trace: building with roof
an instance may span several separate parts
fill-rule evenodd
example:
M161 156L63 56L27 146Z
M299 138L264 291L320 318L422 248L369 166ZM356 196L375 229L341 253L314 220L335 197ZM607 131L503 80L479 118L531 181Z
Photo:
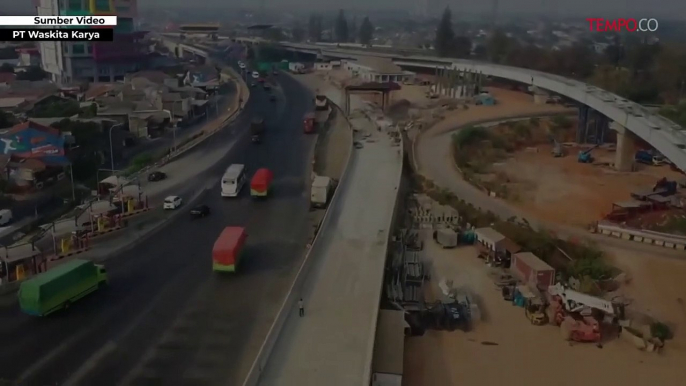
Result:
M113 15L118 17L117 24L114 28L115 32L115 38L113 42L72 42L65 41L45 42L39 42L42 68L51 75L51 80L57 84L68 84L82 80L93 82L110 82L122 80L126 73L138 70L142 67L149 49L141 42L146 33L135 29L135 20L137 16L137 0L38 0L36 7L38 16L97 16Z
M10 184L24 190L35 188L41 188L45 182L53 181L70 164L65 154L65 137L58 129L42 125L32 121L27 121L11 128L0 132L0 155L3 159L3 172L0 178L6 179Z
M403 70L391 60L387 58L373 57L360 57L356 60L341 60L341 67L349 72L351 76L358 77L364 81L369 82L376 82L380 83L391 82L414 82L415 73Z

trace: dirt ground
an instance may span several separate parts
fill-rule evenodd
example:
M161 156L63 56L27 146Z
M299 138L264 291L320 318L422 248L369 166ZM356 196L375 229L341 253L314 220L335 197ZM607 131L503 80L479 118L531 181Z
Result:
M610 213L613 202L631 201L630 192L652 187L659 178L666 177L670 179L681 179L681 174L673 171L667 166L640 166L638 172L628 173L615 172L608 164L613 163L615 152L611 149L597 149L592 152L598 165L583 164L577 161L578 148L566 148L568 155L557 159L551 156L552 145L536 146L537 151L520 151L505 162L494 167L493 171L503 171L513 183L507 185L514 192L509 199L514 205L543 220L568 225L584 227Z
M623 341L612 341L604 344L602 349L586 344L570 344L562 339L558 326L532 326L525 317L523 309L506 303L487 275L487 269L473 247L464 247L453 250L443 250L430 240L426 243L427 255L433 263L434 271L431 284L435 287L441 278L453 279L456 286L463 285L475 291L480 299L480 306L484 319L470 332L448 332L430 331L421 337L406 338L405 349L403 386L448 385L500 385L547 386L552 384L564 386L591 385L623 385L627 386L662 385L682 385L686 370L683 366L686 361L686 339L677 332L685 322L686 311L681 301L686 295L680 280L686 273L686 261L653 260L642 255L622 256L618 261L619 265L635 274L632 284L626 289L626 294L634 297L636 304L649 305L649 313L669 321L677 330L675 340L669 341L663 354L643 353ZM665 278L658 282L655 277ZM648 270L645 276L640 273Z

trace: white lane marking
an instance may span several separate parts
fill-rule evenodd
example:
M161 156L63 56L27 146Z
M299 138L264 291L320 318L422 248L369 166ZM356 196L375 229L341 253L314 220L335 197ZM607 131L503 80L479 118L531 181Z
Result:
M109 341L97 351L79 368L61 385L64 386L74 386L78 384L90 371L94 369L99 362L105 357L116 349L117 346L115 342Z

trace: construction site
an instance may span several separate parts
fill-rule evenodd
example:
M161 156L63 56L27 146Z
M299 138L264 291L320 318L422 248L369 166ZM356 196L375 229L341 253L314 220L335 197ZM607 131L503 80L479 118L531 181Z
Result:
M566 277L556 269L490 227L473 228L451 207L439 204L423 194L414 194L408 198L404 226L398 231L386 271L384 307L404 310L410 333L405 344L404 385L453 384L458 379L466 384L494 384L519 376L533 386L546 384L554 377L566 385L587 381L589 376L598 382L618 382L635 385L658 379L664 384L676 384L680 371L677 363L686 358L684 337L672 337L670 327L648 315L636 300L629 296L631 284L619 278L605 283L603 293L591 295L581 292L581 283L573 277ZM536 363L536 377L531 377L532 363Z
M686 358L686 337L679 332L686 321L684 289L672 285L686 274L686 262L676 259L660 259L638 248L634 251L604 246L599 250L549 238L517 224L508 224L508 230L517 229L521 239L532 238L530 243L518 242L495 229L505 222L490 226L470 224L458 208L459 196L447 200L446 192L426 180L408 198L388 257L384 283L382 309L404 311L407 327L404 354L403 386L453 384L497 384L523 378L531 386L548 384L553 380L564 385L591 383L638 385L654 383L677 386L683 379L681 364ZM543 220L585 228L605 218L624 224L660 213L678 213L678 209L657 206L663 196L676 203L681 175L655 154L648 160L644 153L637 154L634 172L618 172L613 169L615 151L612 131L586 133L578 140L578 110L557 99L534 104L530 93L505 87L476 87L468 97L449 98L438 84L437 76L421 76L391 93L386 112L404 131L411 144L427 132L448 143L462 130L482 125L460 166L458 154L433 151L436 161L494 197ZM341 89L357 81L341 69L310 74ZM615 204L629 201L650 204L650 211L631 209L630 217L617 215L624 209ZM379 93L369 93L362 98L380 106L385 102ZM540 242L553 249L551 254L539 254L531 248ZM591 251L593 259L574 260ZM583 274L597 269L593 278Z

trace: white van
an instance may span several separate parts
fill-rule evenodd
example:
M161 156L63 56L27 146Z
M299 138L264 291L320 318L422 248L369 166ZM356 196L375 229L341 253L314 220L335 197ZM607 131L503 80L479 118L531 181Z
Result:
M233 164L227 168L222 178L221 183L221 197L237 197L246 181L247 177L246 176L245 166L241 164Z
M12 212L10 209L3 209L1 210L0 211L0 226L4 226L8 224L12 221L13 217Z

